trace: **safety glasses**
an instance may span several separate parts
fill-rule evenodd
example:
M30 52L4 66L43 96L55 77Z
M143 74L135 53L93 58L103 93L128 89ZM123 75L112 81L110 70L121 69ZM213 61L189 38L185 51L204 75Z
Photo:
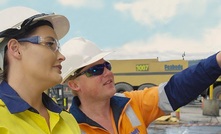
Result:
M33 44L39 44L44 45L51 49L51 50L55 52L60 49L60 45L57 39L56 39L52 37L47 37L43 38L39 36L33 36L31 37L18 39L18 42L29 42Z
M75 75L74 77L76 78L84 74L88 77L97 76L103 74L105 66L108 70L112 70L110 69L112 68L110 63L106 61L107 62L105 62L102 64L98 64L82 72Z

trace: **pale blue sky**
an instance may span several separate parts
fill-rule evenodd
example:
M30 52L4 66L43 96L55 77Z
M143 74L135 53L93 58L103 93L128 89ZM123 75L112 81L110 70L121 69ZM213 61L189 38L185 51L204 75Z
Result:
M107 58L112 59L149 58L154 58L159 57L160 60L182 59L181 55L185 52L186 54L185 59L199 59L204 58L220 50L221 46L221 0L137 0L0 0L0 10L13 6L26 6L34 9L40 12L44 12L48 13L53 12L65 15L70 20L71 26L69 33L60 42L62 44L73 37L82 36L94 42L102 49L108 50L113 49L117 51Z

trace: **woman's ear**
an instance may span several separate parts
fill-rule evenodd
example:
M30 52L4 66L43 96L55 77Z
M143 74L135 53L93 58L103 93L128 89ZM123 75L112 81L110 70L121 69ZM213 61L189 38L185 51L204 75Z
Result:
M10 56L11 54L14 58L19 59L21 58L20 47L20 43L15 39L11 39L7 42L9 43L7 45L8 51L10 54Z

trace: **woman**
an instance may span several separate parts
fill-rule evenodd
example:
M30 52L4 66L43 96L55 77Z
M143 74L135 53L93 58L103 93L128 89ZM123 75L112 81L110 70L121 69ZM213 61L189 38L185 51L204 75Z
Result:
M69 31L69 22L66 17L61 15L49 14L40 14L36 11L25 7L11 7L13 8L6 9L0 12L1 20L0 44L1 56L1 67L2 73L1 77L2 81L0 84L0 133L3 134L7 133L12 134L23 134L27 133L38 134L67 134L80 133L76 121L70 114L63 110L49 97L44 92L45 90L60 83L62 81L61 72L61 64L66 58L60 53L58 40L62 38ZM13 19L19 16L17 20Z

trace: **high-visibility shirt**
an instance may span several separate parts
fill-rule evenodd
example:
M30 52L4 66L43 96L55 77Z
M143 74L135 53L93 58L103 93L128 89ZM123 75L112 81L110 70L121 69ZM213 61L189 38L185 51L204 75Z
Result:
M146 134L147 132L146 127L153 121L158 117L159 117L165 114L164 113L158 106L159 98L158 87L148 89L131 92L125 92L123 96L122 96L118 94L112 97L110 101L110 103L113 115L113 119L112 119L114 123L113 125L115 129L116 134ZM72 106L70 107L70 111L76 119L78 122L81 129L82 133L89 134L110 134L107 130L97 123L85 115L78 107L80 104L79 98L75 95L72 102Z
M217 78L221 75L221 69L218 64L216 60L216 53L208 58L200 61L197 65L194 65L186 69L181 72L175 74L168 82L160 84L158 87L150 87L152 88L136 91L128 92L124 92L122 96L113 96L110 100L110 106L112 110L113 116L112 123L116 134L147 134L146 129L150 123L159 117L165 114L169 114L171 112L176 110L180 107L186 105L194 99L208 87L215 82ZM80 101L76 95L72 100L72 104L70 108L70 111L76 119L80 126L82 134L110 134L106 129L99 124L88 117L79 109Z
M44 117L41 116L37 111L21 98L19 96L7 83L7 82L3 81L0 85L0 134L76 134L80 133L80 130L78 125L75 119L71 114L67 112L62 110L53 100L44 93L42 95L42 99L43 103L47 109L50 119L49 118L50 128L48 125Z

